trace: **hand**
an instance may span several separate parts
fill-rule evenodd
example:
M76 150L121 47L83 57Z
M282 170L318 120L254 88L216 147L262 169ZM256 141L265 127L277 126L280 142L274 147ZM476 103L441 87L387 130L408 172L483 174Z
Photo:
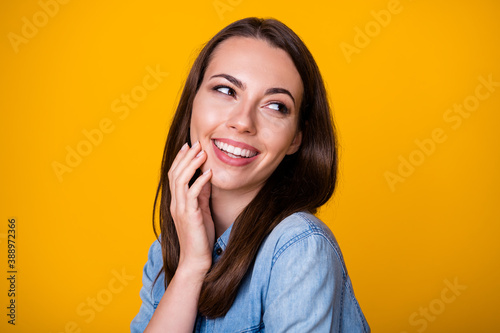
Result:
M190 149L187 142L178 153L168 173L171 195L170 211L175 224L180 246L180 254L178 270L184 270L190 273L198 274L202 279L211 266L212 260L212 254L215 238L215 229L210 210L209 204L211 189L209 181L213 175L210 169L198 177L194 183L189 188L189 182L197 170L206 160L207 156L197 141Z

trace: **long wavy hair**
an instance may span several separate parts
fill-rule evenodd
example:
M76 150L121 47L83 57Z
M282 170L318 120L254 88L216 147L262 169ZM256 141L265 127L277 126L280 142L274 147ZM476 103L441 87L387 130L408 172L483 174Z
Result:
M263 19L252 17L234 22L217 33L202 49L195 61L186 80L168 135L164 150L160 178L153 207L153 226L155 234L161 243L164 264L162 269L155 279L155 283L161 273L165 273L165 288L174 275L178 266L180 251L179 242L170 210L171 194L167 174L177 153L185 142L190 143L189 127L194 98L201 84L207 67L215 50L220 43L232 37L246 37L264 40L273 46L282 49L288 53L299 73L304 87L303 98L299 112L299 128L302 132L302 141L298 152L285 157L252 201L243 210L234 222L227 247L220 259L206 274L199 301L199 312L206 317L213 318L225 315L230 308L237 294L239 286L247 271L252 264L263 240L284 218L298 211L308 211L314 214L319 207L326 203L333 194L336 184L338 163L336 137L325 87L320 72L310 52L298 36L284 24L274 19ZM159 202L159 226L161 235L159 238L155 222L155 213ZM197 177L199 173L194 176L192 181Z

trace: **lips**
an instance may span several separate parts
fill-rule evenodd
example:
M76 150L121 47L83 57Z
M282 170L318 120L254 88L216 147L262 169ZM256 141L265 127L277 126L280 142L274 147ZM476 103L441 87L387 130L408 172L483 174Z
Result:
M230 165L237 166L242 166L251 163L256 157L260 152L255 148L249 145L239 142L228 139L212 139L213 146L216 156L225 163Z

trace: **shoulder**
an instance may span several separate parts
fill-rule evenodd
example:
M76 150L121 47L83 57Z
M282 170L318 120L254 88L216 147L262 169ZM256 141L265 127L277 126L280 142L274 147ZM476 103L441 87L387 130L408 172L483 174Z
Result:
M143 284L140 291L140 295L142 302L139 312L134 318L130 325L131 332L143 332L152 316L165 291L164 282L164 274L162 271L157 281L156 278L163 267L162 252L160 241L155 239L148 251L148 259L145 265L144 264L142 279Z
M149 249L148 254L148 258L143 270L143 284L151 289L155 289L159 288L158 291L163 292L164 290L163 286L164 272L161 272L164 264L163 260L161 242L159 237L158 239L154 240ZM158 276L158 280L155 278Z
M258 253L252 275L249 280L262 282L263 320L267 331L278 332L369 332L369 327L354 295L351 283L340 249L334 236L326 224L314 215L306 212L299 212L291 215L281 221L268 236L263 243Z
M264 247L270 252L272 247L273 264L286 253L295 253L295 255L286 254L292 257L305 255L314 256L317 258L325 259L329 258L339 263L344 276L346 273L343 257L338 244L333 234L326 224L317 217L308 212L297 212L285 218L276 226L263 243Z
M334 239L333 235L330 230L323 221L314 215L308 212L302 211L303 212L298 212L288 216L279 223L272 232L271 234L279 235L283 237L294 235L306 234L316 234L330 238Z
M153 242L150 247L148 253L148 262L154 266L156 266L160 265L160 269L163 264L162 254L161 241L161 236Z

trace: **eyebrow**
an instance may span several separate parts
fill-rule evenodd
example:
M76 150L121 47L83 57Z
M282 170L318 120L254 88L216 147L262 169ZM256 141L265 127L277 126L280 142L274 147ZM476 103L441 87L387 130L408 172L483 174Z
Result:
M236 86L240 89L245 90L246 88L246 87L241 81L234 77L228 74L218 74L211 76L210 79L218 77L220 77L224 78Z
M245 84L238 79L231 75L227 74L218 74L211 76L210 79L218 77L220 77L224 78L233 84L240 89L245 90L246 88ZM289 90L283 88L273 87L275 88L270 88L265 91L265 95L280 94L284 94L289 95L295 105L295 100L293 96L290 92Z
M282 88L271 88L266 90L265 95L278 94L284 94L289 95L295 105L295 100L291 93L286 89Z

